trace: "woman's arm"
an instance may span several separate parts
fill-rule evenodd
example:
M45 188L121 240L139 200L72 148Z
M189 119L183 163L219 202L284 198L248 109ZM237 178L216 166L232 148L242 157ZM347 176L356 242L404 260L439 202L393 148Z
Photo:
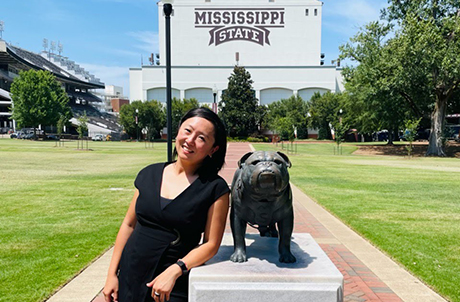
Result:
M225 228L229 205L229 193L226 193L214 202L214 204L208 209L207 221L204 236L204 243L200 245L191 251L182 259L189 270L194 267L200 266L216 254L220 246ZM173 264L146 286L152 287L152 297L158 302L167 301L176 281L182 274L181 268L177 265ZM155 296L155 292L159 293L161 296Z
M215 202L210 208L208 212L208 216L204 236L203 244L194 249L183 258L184 263L186 263L188 269L202 265L204 263L210 259L217 253L221 243L226 225L226 221L229 208L229 193L226 193Z
M128 239L131 235L137 222L135 211L135 207L137 199L140 191L136 190L127 212L118 233L115 244L114 249L109 268L106 283L103 292L106 302L118 301L118 281L117 272L122 252L124 248Z

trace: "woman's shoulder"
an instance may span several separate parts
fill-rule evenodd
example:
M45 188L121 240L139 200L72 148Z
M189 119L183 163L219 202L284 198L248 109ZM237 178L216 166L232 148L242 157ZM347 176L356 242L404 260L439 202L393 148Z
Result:
M220 175L216 174L212 174L212 175L201 176L204 185L209 186L207 187L212 188L212 191L216 191L221 193L221 194L225 193L229 191L229 188L227 183Z
M162 162L158 163L151 164L141 169L138 173L135 182L135 186L137 187L146 181L149 182L157 175L161 175L161 174L166 163Z
M159 169L162 170L166 164L165 162L160 162L158 163L154 163L147 166L141 169L139 173L143 172L147 172L154 171Z
M206 182L213 183L219 183L223 182L226 183L226 181L219 175L215 173L211 173L213 174L206 174L200 175L200 178L206 181Z

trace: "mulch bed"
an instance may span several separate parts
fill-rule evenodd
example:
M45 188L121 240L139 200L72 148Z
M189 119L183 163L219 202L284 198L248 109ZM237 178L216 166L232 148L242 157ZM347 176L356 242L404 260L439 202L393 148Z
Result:
M358 147L359 149L352 154L361 155L379 155L402 156L407 156L407 151L405 145L359 145ZM412 155L415 157L424 157L427 150L428 142L416 142L413 146ZM460 143L453 142L449 142L446 148L446 153L447 157L453 157L460 158Z

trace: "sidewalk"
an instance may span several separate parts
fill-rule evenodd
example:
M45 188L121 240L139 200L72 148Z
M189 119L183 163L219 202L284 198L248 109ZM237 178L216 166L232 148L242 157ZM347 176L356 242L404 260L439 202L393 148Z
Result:
M351 302L364 302L369 301L394 302L398 301L417 302L425 302L446 301L405 270L350 229L293 185L292 186L294 202L295 233L310 233L344 276L344 301ZM75 301L90 302L104 302L103 296L100 292L104 284L112 250L109 250L79 275L48 300L48 302L71 302ZM227 153L226 165L220 174L230 185L239 160L247 152L251 151L252 146L247 143L230 143ZM248 228L248 232L255 232L252 228ZM231 232L228 225L225 232Z

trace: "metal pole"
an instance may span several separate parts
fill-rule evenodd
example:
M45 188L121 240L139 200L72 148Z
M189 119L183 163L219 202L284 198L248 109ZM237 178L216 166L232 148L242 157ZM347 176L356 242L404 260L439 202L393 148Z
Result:
M171 102L172 104L171 95L171 47L170 24L170 17L172 10L172 5L168 3L163 5L163 9L165 16L165 23L166 45L166 90L167 112L167 156L168 162L172 161L172 107Z

